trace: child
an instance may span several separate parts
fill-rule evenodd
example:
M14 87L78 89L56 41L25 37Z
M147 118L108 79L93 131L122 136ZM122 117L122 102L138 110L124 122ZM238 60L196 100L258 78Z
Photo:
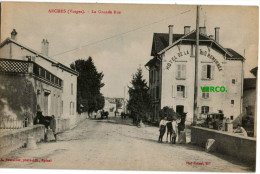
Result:
M159 143L163 141L162 140L166 130L166 125L168 121L167 122L167 117L163 117L165 118L161 120L159 126L159 131L160 133L158 141Z

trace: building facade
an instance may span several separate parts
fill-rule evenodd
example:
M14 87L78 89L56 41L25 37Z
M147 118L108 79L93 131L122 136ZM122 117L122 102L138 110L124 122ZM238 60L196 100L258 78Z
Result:
M158 121L159 119L159 110L166 106L172 107L177 113L187 113L187 117L186 120L192 122L193 120L194 93L195 65L196 31L190 31L190 26L184 26L184 34L173 34L173 25L169 25L169 33L154 33L151 54L152 58L146 65L149 69L149 83L150 91L153 101L153 120ZM206 27L200 27L199 42L198 71L197 109L198 113L197 114L199 119L206 117L206 113L217 113L221 111L224 113L225 117L234 120L241 115L242 111L243 81L243 67L244 57L231 49L222 47L219 43L219 28L215 28L215 40L212 35L208 36L206 33Z
M25 46L17 41L17 33L14 29L11 34L11 38L8 38L1 43L0 46L1 79L5 79L5 81L9 81L13 83L15 77L17 79L25 78L30 81L32 85L32 89L31 93L35 94L35 100L32 104L32 113L35 117L35 111L42 111L45 116L55 115L57 119L69 119L70 126L76 125L76 110L77 82L78 72L69 68L62 64L52 59L48 56L48 52L49 42L44 39L41 44L42 44L42 49L41 53L33 50ZM8 85L5 86L7 89ZM6 104L8 107L8 102Z

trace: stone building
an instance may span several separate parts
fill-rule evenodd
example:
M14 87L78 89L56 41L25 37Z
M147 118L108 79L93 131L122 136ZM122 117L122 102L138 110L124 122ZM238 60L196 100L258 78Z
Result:
M152 58L147 62L146 66L149 70L149 82L150 92L153 99L153 121L159 121L159 110L165 106L172 107L177 113L187 113L187 119L185 120L192 122L193 118L194 94L195 64L196 30L190 31L190 26L184 26L184 33L178 34L173 32L173 25L169 25L169 33L154 33L151 54ZM208 112L217 113L221 110L227 118L234 120L241 115L242 111L243 81L243 67L244 57L232 49L223 47L220 43L220 38L219 36L220 28L216 27L215 30L215 36L211 35L207 36L206 27L200 27L199 36L198 79L197 104L198 118L204 118ZM204 86L214 87L214 91L208 90L201 92ZM216 92L215 90L217 86L218 87Z
M33 49L29 48L17 41L17 31L13 30L10 38L5 39L0 45L0 79L1 93L6 91L8 95L1 95L1 103L2 107L0 109L3 114L10 117L23 118L20 111L25 109L29 114L29 120L31 125L37 111L41 110L45 116L55 115L62 127L71 127L75 126L79 118L76 113L77 80L78 72L52 59L48 55L49 42L43 38L41 52L34 51ZM28 95L24 95L24 94L27 90Z

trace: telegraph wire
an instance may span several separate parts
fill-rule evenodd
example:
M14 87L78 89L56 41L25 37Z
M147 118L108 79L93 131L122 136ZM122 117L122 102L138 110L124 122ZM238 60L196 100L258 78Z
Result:
M158 21L147 24L140 27L135 28L131 30L118 34L112 36L96 41L92 42L82 46L66 51L52 55L51 57L52 57L64 54L70 52L80 49L83 47L86 47L91 45L98 44L100 42L102 42L113 38L127 34L140 29L154 24L161 22L169 18L171 17L165 17L167 18L164 18ZM192 10L186 10L188 11L184 11L173 16L170 16L173 17L187 13L191 11Z

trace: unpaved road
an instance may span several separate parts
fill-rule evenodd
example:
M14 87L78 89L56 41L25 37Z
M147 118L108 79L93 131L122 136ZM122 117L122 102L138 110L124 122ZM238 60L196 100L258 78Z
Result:
M158 133L158 128L154 127L137 128L136 126L132 126L130 120L122 120L119 118L110 118L107 120L92 120L88 119L83 121L80 125L73 129L58 135L58 142L42 143L38 144L38 149L34 150L30 150L23 148L11 153L7 156L1 158L5 160L5 158L14 159L21 159L18 161L0 161L0 167L17 168L31 168L84 169L139 170L158 170L181 171L220 171L231 172L229 171L241 172L252 171L252 168L246 166L240 162L222 155L205 153L203 148L188 144L176 144L174 145L165 143L165 136L164 143L157 143ZM31 160L36 159L40 162L22 161L25 159ZM41 159L46 160L44 163Z

